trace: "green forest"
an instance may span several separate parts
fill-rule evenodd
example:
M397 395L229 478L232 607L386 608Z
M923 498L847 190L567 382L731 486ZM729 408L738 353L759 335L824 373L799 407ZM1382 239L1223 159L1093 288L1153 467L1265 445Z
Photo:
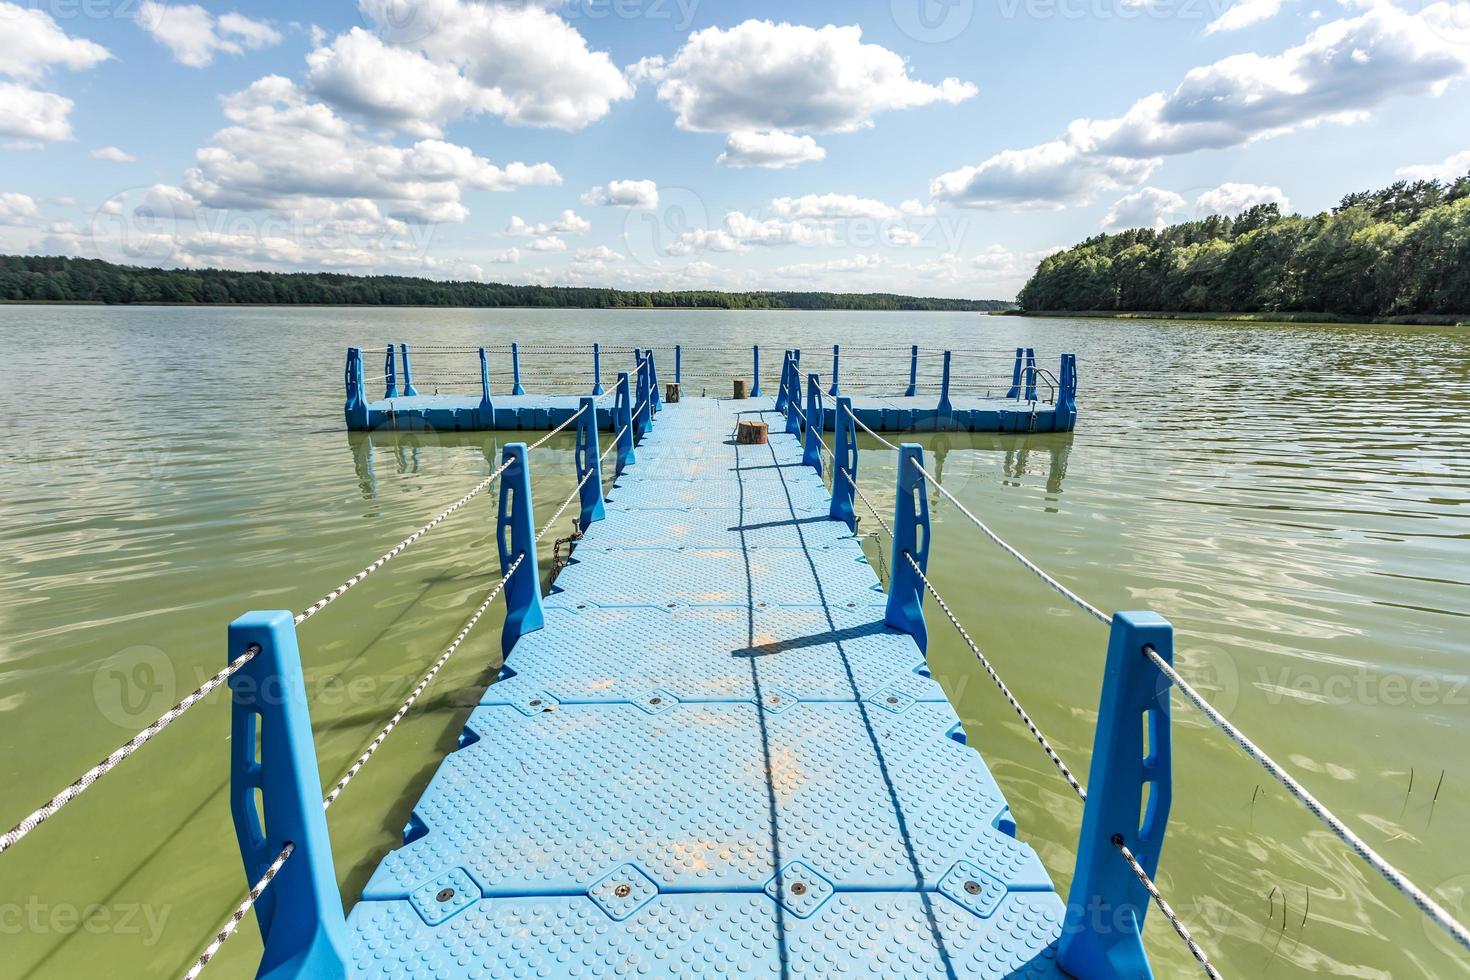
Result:
M1044 260L1017 297L1023 311L1115 311L1201 313L1322 313L1367 317L1470 314L1470 175L1451 182L1402 181L1382 190L1347 194L1332 211L1311 216L1283 215L1275 204L1256 205L1233 218L1218 215L1158 230L1138 229L1096 236Z
M453 307L640 308L819 310L989 311L1011 308L1014 304L1000 301L913 297L889 294L848 294L809 292L630 291L602 288L560 287L432 280L414 277L167 269L124 266L98 260L62 257L0 256L0 302L39 302L129 304L218 304Z

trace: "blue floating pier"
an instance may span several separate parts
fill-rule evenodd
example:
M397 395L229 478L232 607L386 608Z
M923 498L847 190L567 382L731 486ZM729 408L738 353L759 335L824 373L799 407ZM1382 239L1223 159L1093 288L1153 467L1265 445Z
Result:
M384 857L346 923L353 977L785 976L1055 977L1065 908L1033 850L1021 841L1003 795L929 672L914 637L885 625L885 593L848 526L828 517L831 499L796 439L773 430L768 445L735 445L736 419L772 411L765 403L690 399L665 407L606 499L606 519L590 525L544 603L545 627L522 635L466 725L459 749L444 760L413 812L403 846Z

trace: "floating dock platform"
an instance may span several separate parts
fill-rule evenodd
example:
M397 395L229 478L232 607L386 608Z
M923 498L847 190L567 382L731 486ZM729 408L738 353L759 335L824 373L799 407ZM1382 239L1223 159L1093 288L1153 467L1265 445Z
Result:
M1065 908L1033 850L1021 841L1003 795L929 671L914 637L884 625L885 593L847 524L829 519L831 499L796 438L773 430L768 445L735 445L736 420L762 411L747 404L694 398L665 408L608 495L605 519L591 524L544 602L544 628L516 639L500 681L485 691L460 740L414 809L403 847L385 856L348 919L353 977L788 976L1053 977Z

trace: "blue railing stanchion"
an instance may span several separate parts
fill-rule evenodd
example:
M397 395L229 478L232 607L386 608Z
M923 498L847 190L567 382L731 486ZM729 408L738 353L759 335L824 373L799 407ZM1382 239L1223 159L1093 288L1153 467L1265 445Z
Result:
M502 576L523 555L522 563L505 585L506 617L501 633L503 654L508 656L520 636L541 629L545 624L537 556L528 450L525 443L511 443L504 448L501 462L511 464L501 477L497 534L497 544Z
M513 383L512 396L522 396L526 394L525 390L522 384L521 377L520 355L518 343L513 342L511 345L511 352Z
M917 390L917 383L918 365L920 348L916 345L912 345L911 349L908 384L905 393L905 397L915 397Z
M822 391L818 375L813 373L808 375L806 410L806 422L803 440L803 465L811 466L820 476L822 472L821 442L824 423L824 407Z
M1019 399L1021 392L1022 371L1025 353L1025 349L1021 347L1016 347L1011 386L1008 390L1006 399Z
M1035 352L1034 348L1027 348L1025 354L1025 401L1033 402L1037 400L1037 374Z
M946 350L943 354L943 369L940 396L936 410L938 416L936 428L941 428L938 423L941 419L946 422L953 416L953 407L950 395L950 391L952 375L952 351Z
M787 409L788 395L789 395L787 373L792 352L788 349L783 352L781 371L778 382L775 410L778 413L785 413Z
M785 431L790 434L801 435L801 424L799 414L801 396L800 392L799 369L794 359L788 357L785 373L786 403L786 420Z
M408 344L400 344L403 375L403 397L415 397L418 393L413 385Z
M836 397L839 393L840 349L840 345L833 345L832 383L828 391L829 396Z
M1140 935L1151 897L1125 860L1118 845L1126 846L1150 878L1155 877L1172 799L1172 765L1169 681L1143 652L1150 647L1172 666L1173 657L1173 627L1153 612L1119 612L1113 617L1077 860L1059 952L1060 967L1081 980L1130 980L1152 976ZM1147 790L1147 804L1140 821L1140 804Z
M617 447L615 451L615 478L621 475L624 469L635 461L633 416L632 411L633 406L629 375L625 372L620 372L617 377L615 399L613 414L613 422Z
M857 522L854 508L858 461L858 450L856 438L856 427L851 418L851 398L847 396L837 396L834 425L834 473L829 518L844 522L854 534L857 530Z
M600 441L598 430L596 400L590 396L583 396L580 401L581 415L578 420L575 457L581 507L578 525L580 531L586 531L590 524L605 519L602 482Z
M254 906L264 946L258 977L346 978L351 950L322 802L322 791L293 615L286 611L256 611L243 615L228 626L228 663L255 647L260 651L228 680L232 695L230 808L248 882L254 886L289 844L293 850Z
M386 348L385 368L385 399L397 398L399 394L397 383L395 348L391 342Z
M927 653L927 630L922 608L925 586L906 556L911 555L921 571L926 573L930 542L930 520L927 489L924 478L912 463L923 464L923 447L914 443L902 443L899 448L897 484L889 591L885 615L885 624L912 635L921 651Z
M651 401L649 378L649 360L641 355L637 364L637 381L633 436L635 443L640 442L650 427Z
M599 342L592 344L594 385L592 391L593 396L602 396L605 392L601 380L601 355Z
M369 417L366 399L362 349L355 347L348 348L345 374L346 396L344 407L344 414L347 428L352 431L365 431L369 426Z
M479 347L478 352L479 356L482 391L482 398L478 409L480 416L480 424L486 428L494 428L494 409L491 394L487 353L484 347Z
M1061 359L1061 366L1057 399L1055 407L1057 431L1072 431L1075 427L1077 415L1077 367L1075 354L1062 354Z
M682 385L682 352L681 345L675 345L674 351L675 353L675 366L674 383Z
M761 397L762 393L761 384L760 349L759 345L753 345L753 370L752 383L750 393L750 397L755 398Z
M662 409L662 399L660 393L655 354L653 348L648 348L645 357L648 371L650 388L649 409L650 416L656 414Z

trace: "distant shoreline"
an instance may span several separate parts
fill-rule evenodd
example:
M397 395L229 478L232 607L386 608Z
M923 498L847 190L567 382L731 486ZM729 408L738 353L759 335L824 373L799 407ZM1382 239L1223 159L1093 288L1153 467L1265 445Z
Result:
M1358 316L1317 312L1196 313L1151 311L1037 311L1006 310L993 312L988 315L1046 318L1079 318L1133 320L1168 320L1259 323L1286 323L1332 325L1410 325L1433 326L1470 326L1470 314L1432 314L1379 317Z
M97 300L14 300L0 299L0 307L88 307L144 309L148 308L271 309L307 309L462 310L571 311L721 313L735 312L768 313L941 313L960 315L994 315L1013 311L978 309L932 309L837 307L806 308L800 307L630 306L594 306L499 305L493 306L431 304L312 303L236 303L172 302L108 303Z

